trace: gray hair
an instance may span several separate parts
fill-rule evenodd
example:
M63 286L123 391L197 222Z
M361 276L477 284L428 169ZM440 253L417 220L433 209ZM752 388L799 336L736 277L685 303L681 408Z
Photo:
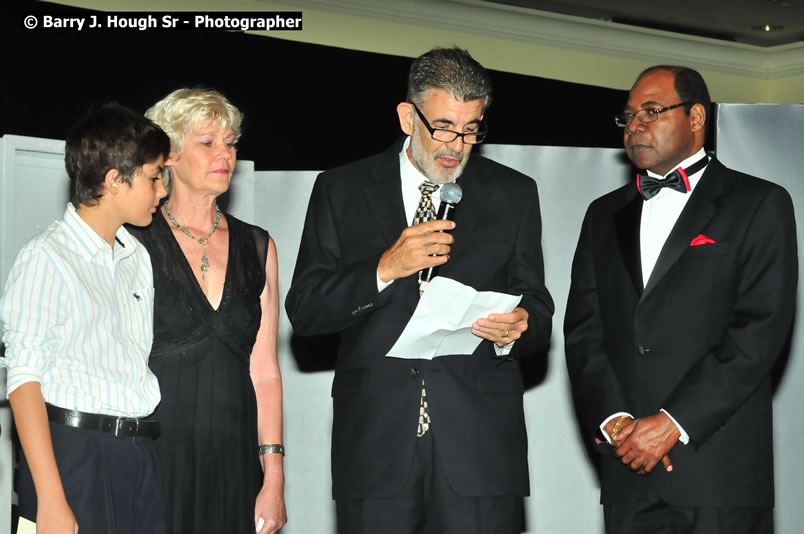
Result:
M457 100L466 102L482 98L484 99L483 111L487 109L491 102L491 82L487 72L467 51L454 46L453 48L435 48L414 60L409 73L407 91L407 100L419 106L423 104L425 95L429 89L440 89L448 92Z

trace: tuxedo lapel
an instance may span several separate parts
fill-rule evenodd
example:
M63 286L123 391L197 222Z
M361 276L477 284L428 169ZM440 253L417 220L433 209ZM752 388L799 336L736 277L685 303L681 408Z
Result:
M628 197L626 205L619 211L615 213L614 220L619 249L637 295L642 293L643 285L641 264L640 239L640 222L643 200L637 193L636 188L630 188L627 193Z
M397 240L403 229L409 225L404 212L399 164L399 153L401 145L396 144L386 152L368 176L368 182L363 190L368 205L374 217L375 223L380 230L389 247Z
M718 206L717 199L723 195L725 186L721 164L712 159L675 224L662 249L643 293L643 300L662 279L679 258L690 246L691 239L700 233L703 228L715 214Z

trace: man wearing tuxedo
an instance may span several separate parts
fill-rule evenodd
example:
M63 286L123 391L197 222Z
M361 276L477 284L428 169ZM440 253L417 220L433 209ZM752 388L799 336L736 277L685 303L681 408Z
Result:
M708 90L699 73L685 67L659 66L644 70L632 88L624 112L615 119L623 129L626 154L645 175L593 202L587 211L574 260L564 328L568 369L584 429L590 434L599 430L598 449L610 451L601 457L601 498L607 534L655 534L772 533L773 525L772 391L770 373L789 336L794 310L798 269L794 213L790 196L778 185L731 170L704 153L704 133L710 105Z
M293 281L285 303L289 317L297 334L312 335L339 332L340 340L332 392L334 407L332 446L333 495L336 500L339 533L521 533L523 496L529 493L526 434L522 406L523 386L518 359L535 355L549 344L553 304L544 282L539 203L535 181L522 174L477 155L470 156L473 146L485 140L484 113L491 99L490 80L485 70L464 49L433 49L414 61L409 74L407 100L396 106L401 129L407 136L384 153L320 174L312 192ZM385 357L412 316L419 300L419 271L439 264L440 274L479 290L524 295L518 307L475 319L472 332L482 340L473 354L411 360ZM453 222L430 220L438 202L437 186L456 180L464 193Z

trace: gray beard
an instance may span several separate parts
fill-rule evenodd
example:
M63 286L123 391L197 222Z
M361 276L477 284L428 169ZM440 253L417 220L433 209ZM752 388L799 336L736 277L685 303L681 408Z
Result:
M468 158L465 154L455 152L445 147L438 150L430 157L425 151L421 143L417 124L415 124L413 133L410 144L411 154L412 159L415 165L418 169L426 178L432 182L441 184L455 181L459 178L465 167ZM436 158L444 155L461 159L458 166L450 170L443 168L439 168L436 163Z

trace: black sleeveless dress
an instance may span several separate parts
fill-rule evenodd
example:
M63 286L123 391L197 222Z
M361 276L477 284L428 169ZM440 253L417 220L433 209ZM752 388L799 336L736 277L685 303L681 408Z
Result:
M161 434L156 440L164 475L168 532L179 534L194 532L254 534L254 501L262 483L262 474L258 456L257 411L255 394L249 373L249 360L261 319L260 295L265 285L265 264L268 245L268 232L227 215L229 238L228 260L222 299L217 310L212 307L202 291L167 222L158 213L149 228L132 230L149 251L153 267L155 288L154 339L149 365L159 380L162 398L155 415L161 423Z

